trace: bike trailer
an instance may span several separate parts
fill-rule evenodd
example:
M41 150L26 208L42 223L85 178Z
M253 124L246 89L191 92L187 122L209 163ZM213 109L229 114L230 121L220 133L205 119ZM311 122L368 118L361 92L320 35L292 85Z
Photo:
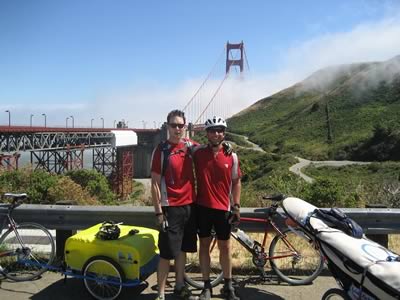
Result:
M112 240L106 240L96 237L102 224L97 224L68 238L65 245L65 263L73 270L82 271L87 261L91 258L97 256L105 256L110 258L118 264L119 264L123 271L126 279L135 279L144 280L150 275L156 271L158 260L158 231L153 229L142 227L123 225L118 225L120 229L120 234L118 239Z
M364 236L357 238L336 228L330 227L333 226L329 222L322 220L320 215L315 213L317 207L297 198L289 197L283 201L283 208L285 212L310 234L315 237L325 257L328 267L332 274L347 294L352 299L400 299L400 259L399 255L368 239Z

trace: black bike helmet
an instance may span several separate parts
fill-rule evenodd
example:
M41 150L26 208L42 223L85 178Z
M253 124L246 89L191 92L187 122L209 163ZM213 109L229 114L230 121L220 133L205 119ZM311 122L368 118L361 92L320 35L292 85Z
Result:
M104 240L114 240L118 239L120 234L120 230L117 223L115 223L112 221L105 221L107 222L103 222L99 230L96 235L97 238Z

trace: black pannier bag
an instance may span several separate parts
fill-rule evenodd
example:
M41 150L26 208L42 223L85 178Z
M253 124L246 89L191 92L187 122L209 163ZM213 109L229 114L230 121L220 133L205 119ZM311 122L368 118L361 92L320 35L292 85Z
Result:
M362 238L363 234L363 230L360 225L359 225L353 220L346 215L343 211L338 208L331 208L330 210L318 209L314 209L314 214L320 219L327 223L330 227L338 229L353 237L358 238Z

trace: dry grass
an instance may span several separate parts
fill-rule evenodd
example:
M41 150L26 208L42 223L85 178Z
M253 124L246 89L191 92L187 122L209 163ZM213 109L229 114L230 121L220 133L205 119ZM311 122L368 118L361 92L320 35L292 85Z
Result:
M232 246L232 266L237 270L250 270L253 268L255 268L252 262L252 256L250 252L249 252L241 245L236 240L232 238L231 240ZM247 233L250 237L261 244L262 244L264 233ZM266 246L265 245L267 254L272 239L276 235L269 233L267 237ZM266 267L267 271L270 268L267 262Z
M255 268L252 262L252 257L250 253L234 239L231 239L232 245L232 264L234 269L239 273L244 272L255 271ZM389 236L389 249L396 253L400 253L400 234L393 234ZM214 267L219 268L219 253L218 248L212 252L211 262ZM262 243L264 233L248 233L252 238L261 243ZM198 256L192 254L188 256L188 260L194 263L198 263ZM269 234L267 240L266 245L266 249L267 253L271 241L275 234ZM267 272L270 267L268 261L265 268Z
M400 234L393 234L389 235L389 243L388 248L392 251L398 254L400 254Z

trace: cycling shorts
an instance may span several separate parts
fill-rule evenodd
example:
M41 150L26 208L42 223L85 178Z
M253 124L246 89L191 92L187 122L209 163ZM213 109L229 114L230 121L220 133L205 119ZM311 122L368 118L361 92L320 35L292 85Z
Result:
M214 229L218 240L226 240L230 239L231 225L229 222L230 215L231 215L229 211L220 210L206 207L197 204L196 210L198 231L199 238L211 237L211 230Z

